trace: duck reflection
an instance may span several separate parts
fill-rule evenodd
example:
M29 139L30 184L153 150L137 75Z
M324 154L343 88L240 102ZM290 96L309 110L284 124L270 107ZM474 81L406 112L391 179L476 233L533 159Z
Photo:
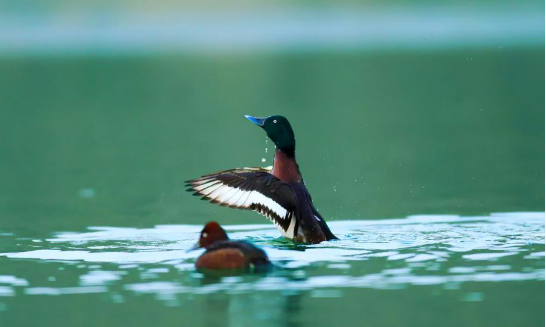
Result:
M207 273L199 280L204 292L212 292L203 298L206 312L212 313L206 316L204 324L208 326L226 325L231 326L242 326L259 324L261 326L290 326L297 327L302 323L298 319L301 315L302 301L305 291L295 290L279 290L278 284L294 281L301 281L307 279L299 274L284 270L278 267L259 274L237 274L233 272L223 272L215 271L214 274Z

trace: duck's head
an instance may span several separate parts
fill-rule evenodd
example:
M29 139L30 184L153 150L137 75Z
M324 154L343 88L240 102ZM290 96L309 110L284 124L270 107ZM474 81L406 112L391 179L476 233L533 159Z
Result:
M275 144L277 148L289 156L294 158L295 152L295 135L289 122L284 116L277 115L261 118L245 115L246 118L266 131L267 135Z
M201 232L199 240L195 248L205 248L211 245L216 242L229 240L228 236L222 227L216 222L208 222L205 226Z

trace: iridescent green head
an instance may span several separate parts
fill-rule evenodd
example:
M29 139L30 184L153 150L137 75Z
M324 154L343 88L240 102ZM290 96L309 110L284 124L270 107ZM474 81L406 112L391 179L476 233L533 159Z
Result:
M247 115L244 116L255 124L263 128L266 132L268 137L275 143L276 147L290 157L295 157L295 135L289 122L284 116L277 115L261 118L254 117Z

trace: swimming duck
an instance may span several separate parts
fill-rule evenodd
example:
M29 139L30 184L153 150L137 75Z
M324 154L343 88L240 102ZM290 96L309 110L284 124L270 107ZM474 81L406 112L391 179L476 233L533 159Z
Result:
M305 185L296 160L295 151L295 138L293 130L289 122L285 117L277 115L261 118L245 115L247 119L263 129L276 146L274 158L274 164L272 168L242 168L227 170L203 176L197 179L187 181L188 190L205 200L224 206L241 209L253 210L265 216L273 222L283 236L298 242L314 244L333 239L337 239L330 230L325 221L314 206L310 195Z
M199 240L195 248L206 248L206 251L196 260L195 267L198 269L207 269L211 270L226 269L242 269L266 267L271 265L265 252L248 242L242 241L230 241L224 229L216 222L208 222L201 232Z

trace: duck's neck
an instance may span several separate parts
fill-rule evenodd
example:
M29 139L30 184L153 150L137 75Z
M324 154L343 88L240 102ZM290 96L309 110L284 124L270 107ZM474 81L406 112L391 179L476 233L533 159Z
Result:
M289 156L281 150L277 149L275 153L273 169L272 174L281 180L285 182L301 182L302 180L298 165L296 161L295 156Z

